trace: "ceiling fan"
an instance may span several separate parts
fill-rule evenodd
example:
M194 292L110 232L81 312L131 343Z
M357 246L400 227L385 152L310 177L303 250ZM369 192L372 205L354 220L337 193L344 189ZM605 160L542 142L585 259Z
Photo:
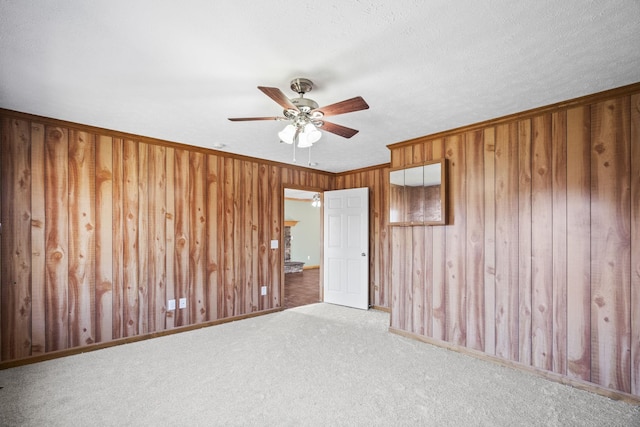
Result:
M325 121L324 117L333 116L370 108L361 96L356 97L322 107L319 107L317 102L309 98L304 98L304 95L312 90L313 84L311 80L304 78L296 78L291 81L290 86L293 91L299 94L298 98L289 99L280 89L271 87L257 86L260 90L284 108L282 116L263 117L229 118L230 121L244 121L267 120L287 121L291 122L278 134L281 141L299 147L310 147L320 138L321 134L318 129L324 130L349 139L359 131L340 125Z

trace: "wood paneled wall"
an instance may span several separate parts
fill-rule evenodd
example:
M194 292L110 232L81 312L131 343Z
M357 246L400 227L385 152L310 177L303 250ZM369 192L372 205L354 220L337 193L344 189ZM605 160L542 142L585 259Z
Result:
M0 162L0 215L2 226L0 246L0 361L17 360L65 349L90 345L279 308L282 301L282 250L270 250L270 240L282 238L283 185L308 185L323 189L333 189L333 175L236 156L228 157L216 152L10 112L0 112L2 152ZM187 298L187 308L167 311L167 300ZM267 296L260 296L260 286L267 286Z
M390 266L389 262L390 258L389 214L389 164L360 170L338 174L335 181L336 189L344 189L368 187L369 191L370 216L369 223L369 257L370 263L369 272L370 294L370 304L379 309L390 309Z
M391 167L405 166L443 157L447 158L449 219L447 226L391 227L391 329L486 355L608 389L640 397L640 93L633 93L583 105L570 106L517 119L391 146Z

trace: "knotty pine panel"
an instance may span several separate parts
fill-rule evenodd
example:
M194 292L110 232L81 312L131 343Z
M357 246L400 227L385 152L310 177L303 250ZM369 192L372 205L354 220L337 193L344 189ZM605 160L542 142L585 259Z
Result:
M532 280L533 276L532 269L534 245L532 233L533 225L532 210L532 119L527 119L517 122L517 157L518 161L517 170L518 178L517 197L517 255L518 261L517 270L517 295L518 307L517 314L512 319L518 326L518 337L514 340L518 346L517 352L519 361L524 364L531 365L532 349ZM537 116L533 121L541 119Z
M149 298L148 294L149 282L149 259L150 255L149 246L149 234L148 225L149 207L148 184L149 178L148 174L149 170L148 157L148 144L143 142L138 142L138 155L137 159L138 163L138 207L137 230L137 250L138 254L137 281L137 297L138 301L137 318L138 330L137 334L147 334L149 331Z
M521 336L521 342L531 342L531 349L530 360L525 360L525 356L521 350L521 361L546 370L552 370L553 326L553 229L549 224L553 224L552 157L551 134L551 116L547 114L533 118L532 122L531 161L531 215L529 219L531 242L531 281L529 309L531 313L531 337Z
M390 255L391 327L460 348L465 347L543 372L591 383L595 387L640 396L640 215L640 94L618 96L614 98L520 117L476 129L414 140L411 145L390 146L393 167L404 167L423 162L431 148L433 158L447 157L449 186L448 195L452 210L446 226L390 227L391 238ZM465 341L457 324L466 320Z
M167 297L166 292L167 279L166 274L166 259L167 255L166 246L166 197L167 193L165 168L167 159L166 154L166 147L149 145L148 162L148 183L147 188L149 192L149 212L148 231L149 241L148 246L149 250L148 271L148 290L147 294L149 303L148 318L148 329L154 331L161 331L165 329L165 318Z
M281 307L282 293L282 250L269 248L271 240L281 240L283 176L295 185L312 186L322 191L332 189L335 180L333 174L218 154L175 144L46 119L34 120L22 113L1 112L0 126L3 150L0 160L0 217L4 228L0 240L0 362L22 360L52 352L104 343ZM167 301L186 297L187 309L167 310ZM386 201L377 207L380 214L386 215ZM387 185L386 174L379 174L379 181ZM260 286L267 286L267 296L260 295Z
M561 111L552 114L552 132L551 136L552 158L552 194L551 198L552 210L552 254L551 261L553 281L552 290L553 318L551 338L553 342L552 349L553 354L551 370L562 375L567 375L567 201L566 197L567 191L567 111Z
M46 352L54 351L68 348L68 278L69 274L68 245L69 232L68 227L68 130L64 128L46 126L45 131L45 161L43 166L34 165L33 167L44 167L45 172L47 189L45 193L45 210L46 218L45 222L46 254L46 300L45 304L46 320Z
M95 219L95 144L94 135L86 132L71 130L69 141L69 172L68 176L69 200L68 214L69 220L69 277L68 281L69 291L69 346L74 347L92 344L95 340Z
M96 197L95 239L96 251L95 257L96 285L95 294L96 326L95 330L96 342L106 342L112 340L113 320L113 283L114 279L113 248L113 182L113 138L108 136L99 136L96 141L96 181L95 185Z
M31 308L31 355L40 355L45 353L46 345L46 257L46 246L45 223L46 219L45 202L45 195L46 189L44 168L31 169L31 247L32 251L31 264L31 297L32 301ZM43 124L31 123L31 156L30 163L43 165L45 157L45 129Z
M567 376L586 381L591 381L591 253L590 249L591 233L590 214L591 180L590 166L591 162L590 131L591 125L590 108L586 105L567 110L567 192L566 196L567 216L570 220L567 224L567 283L571 286L567 286Z
M630 392L630 246L630 151L629 118L630 110L629 97L599 102L591 107L591 146L592 152L591 175L591 286L592 298L591 303L592 381L608 388Z
M480 351L484 350L485 334L484 264L484 193L484 144L482 131L466 133L463 149L465 153L465 161L466 193L465 197L466 215L466 244L463 268L465 268L466 296L466 308L463 304L466 314L466 346Z
M31 257L31 135L30 123L22 120L3 119L2 143L3 151L1 165L2 199L1 204L2 208L1 219L3 227L2 240L2 281L0 297L2 301L1 355L3 359L18 358L28 356L31 352Z

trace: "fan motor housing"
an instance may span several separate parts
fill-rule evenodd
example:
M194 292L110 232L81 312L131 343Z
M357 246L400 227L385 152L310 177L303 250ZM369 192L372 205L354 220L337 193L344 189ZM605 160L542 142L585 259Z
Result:
M297 98L291 99L291 101L301 112L306 113L310 112L312 110L316 109L319 105L313 100L308 98L304 98L300 97L301 98Z

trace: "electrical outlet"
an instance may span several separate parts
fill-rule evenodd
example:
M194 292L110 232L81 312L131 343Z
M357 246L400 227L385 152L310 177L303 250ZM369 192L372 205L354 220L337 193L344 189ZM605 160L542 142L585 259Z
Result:
M186 303L186 298L180 298L179 301L179 308L182 309L186 308L187 302Z
M267 286L262 286L261 289L261 296L263 296L267 295Z
M271 240L271 249L277 249L278 247L278 242L279 244L278 240Z
M176 309L176 303L175 299L170 299L172 300L168 300L167 307L167 311L172 311Z

